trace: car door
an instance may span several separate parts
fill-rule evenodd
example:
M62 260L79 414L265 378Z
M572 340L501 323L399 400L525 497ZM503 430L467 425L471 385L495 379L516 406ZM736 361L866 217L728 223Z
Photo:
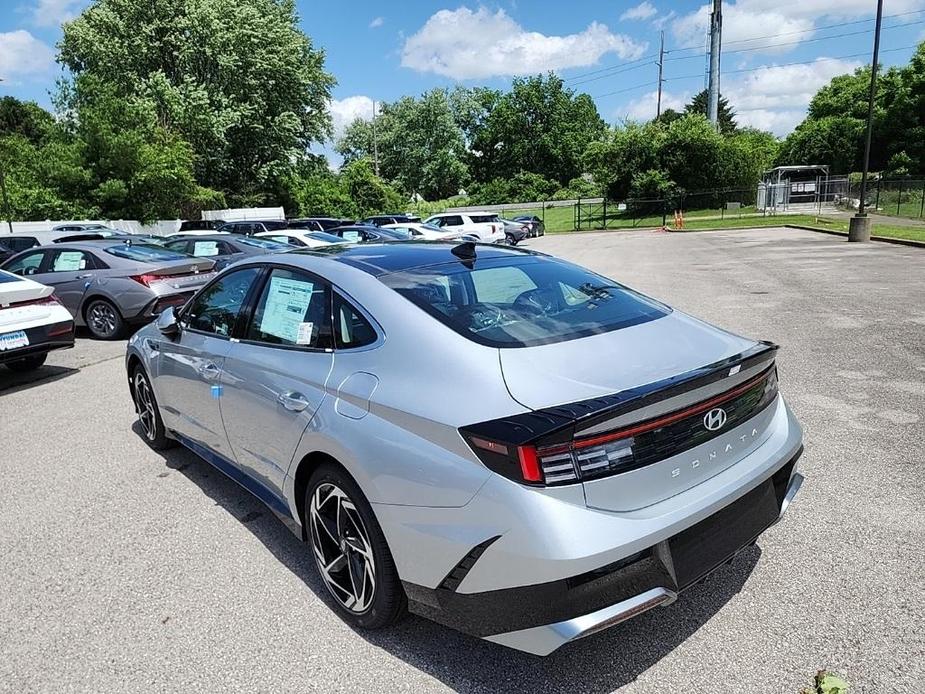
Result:
M301 438L325 396L325 387L333 362L330 317L330 285L318 277L298 269L274 266L267 276L238 342L234 343L227 355L222 377L221 413L233 452L240 468L248 477L259 483L253 491L271 506L281 498L283 481Z
M222 393L221 374L239 313L261 273L260 267L247 267L229 273L218 278L202 289L179 316L180 333L174 338L163 337L148 338L150 347L156 352L155 390L161 406L165 426L183 436L187 442L203 447L230 462L233 458L221 419L219 404Z
M48 259L40 274L34 276L35 280L55 288L55 294L64 306L75 316L80 309L83 298L99 271L107 268L88 251L64 247L48 251Z

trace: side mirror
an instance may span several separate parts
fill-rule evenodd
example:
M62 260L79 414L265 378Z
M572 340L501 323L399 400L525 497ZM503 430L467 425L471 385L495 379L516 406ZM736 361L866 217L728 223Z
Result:
M156 326L161 333L168 337L174 337L180 333L180 326L173 307L168 307L158 315L156 322Z

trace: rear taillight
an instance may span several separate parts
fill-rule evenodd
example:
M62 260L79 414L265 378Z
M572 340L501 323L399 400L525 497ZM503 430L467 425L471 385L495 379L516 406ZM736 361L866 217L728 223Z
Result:
M152 282L162 280L164 276L152 273L145 273L145 274L130 276L130 280L131 279L147 287L150 287Z
M573 436L573 423L545 421L539 426L535 421L525 425L512 418L482 423L460 430L473 451L488 468L510 479L530 485L553 485L566 484L630 471L691 448L742 423L759 412L776 398L778 391L776 367L772 367L759 375L717 396L688 407L609 432L589 437ZM702 423L703 414L720 405L728 409L729 426L720 431L707 431Z
M62 305L58 298L53 294L41 298L12 303L8 305L0 305L0 308L7 308L43 305Z

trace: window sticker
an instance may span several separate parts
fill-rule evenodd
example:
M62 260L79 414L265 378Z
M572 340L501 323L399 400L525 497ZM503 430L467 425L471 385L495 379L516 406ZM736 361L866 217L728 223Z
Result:
M307 344L299 341L300 330L305 324L303 320L313 295L314 283L271 276L265 307L260 325L260 331L265 334L273 335L293 344Z
M196 241L194 244L193 255L199 257L215 256L219 254L218 246L218 242L214 241Z
M296 340L297 344L304 345L310 345L312 342L313 326L313 322L302 322L299 326Z
M56 257L54 262L53 271L56 272L77 271L85 268L86 264L83 253L79 251L62 251Z

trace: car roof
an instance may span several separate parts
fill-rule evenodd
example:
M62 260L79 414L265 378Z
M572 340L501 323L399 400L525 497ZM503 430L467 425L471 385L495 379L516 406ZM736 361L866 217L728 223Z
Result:
M309 256L324 257L356 268L375 276L432 265L463 261L460 257L453 253L453 249L460 245L470 245L437 241L398 241L393 242L351 245L334 245L311 249L301 248L286 253L287 257ZM475 249L476 257L481 259L498 258L507 258L543 255L524 249L519 249L493 244L472 244Z

